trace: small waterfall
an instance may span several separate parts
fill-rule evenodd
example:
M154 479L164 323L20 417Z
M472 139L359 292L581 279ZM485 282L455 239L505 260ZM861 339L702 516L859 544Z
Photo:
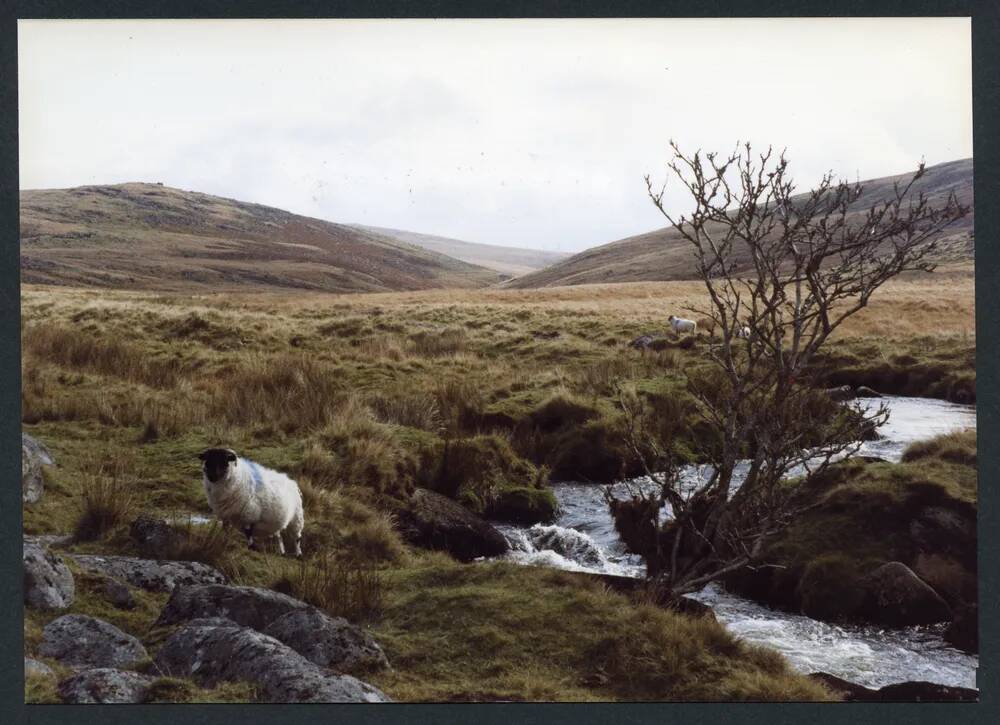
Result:
M975 688L978 657L953 649L942 639L940 626L887 630L870 626L840 626L776 610L732 594L714 584L692 596L712 606L719 620L741 639L781 651L795 668L803 672L824 671L873 688L910 679ZM520 564L639 577L645 572L641 558L627 553L616 532L600 485L563 482L552 487L561 508L555 525L535 525L527 529L505 524L497 525L512 546L505 558ZM907 445L914 441L976 425L975 408L933 400L892 397L865 402L866 406L885 401L891 408L890 422L881 429L882 439L866 443L858 453L898 461ZM711 471L694 465L682 471L682 487L695 487ZM645 491L654 490L654 482L639 478L629 484ZM626 495L625 487L618 483L617 494ZM744 466L736 474L746 473Z

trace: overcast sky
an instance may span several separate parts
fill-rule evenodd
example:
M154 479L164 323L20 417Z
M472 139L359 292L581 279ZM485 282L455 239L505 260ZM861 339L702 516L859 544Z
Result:
M972 155L970 21L959 17L928 19L369 21L19 21L20 181L24 189L148 180L273 206L338 222L378 225L489 243L575 251L665 225L645 196L644 174L661 177L670 137L686 148L729 150L737 139L786 147L794 177L804 189L826 170L866 178L911 171L923 156L929 165ZM683 211L683 198L675 187L667 202Z

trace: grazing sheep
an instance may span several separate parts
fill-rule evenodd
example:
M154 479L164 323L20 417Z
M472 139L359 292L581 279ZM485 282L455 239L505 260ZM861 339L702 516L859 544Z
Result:
M745 325L744 326L737 328L735 332L735 337L742 339L750 339L751 335L751 328Z
M701 317L695 321L696 327L699 331L704 331L709 337L713 337L715 333L716 321L710 317Z
M695 333L697 328L695 321L676 317L674 315L670 315L668 321L674 332L678 334L682 332Z
M302 556L300 543L304 522L302 497L297 483L285 474L271 470L245 458L239 458L233 449L213 448L199 454L199 459L203 461L204 485L209 504L215 514L223 523L235 526L246 535L251 549L256 549L255 538L276 537L279 551L284 556L286 543L296 556Z

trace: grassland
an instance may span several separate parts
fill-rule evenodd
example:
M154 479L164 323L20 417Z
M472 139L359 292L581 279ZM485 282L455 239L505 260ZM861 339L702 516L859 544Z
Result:
M393 513L414 485L434 488L489 516L523 501L518 520L544 519L550 512L549 479L608 480L633 465L619 442L613 386L622 381L654 405L684 400L684 372L703 363L704 339L642 354L625 346L638 333L663 329L666 315L702 300L695 283L647 283L527 291L491 290L348 295L267 293L196 296L24 286L22 302L24 428L49 446L60 464L48 473L45 497L23 511L26 533L78 533L74 550L136 553L126 525L140 510L176 517L207 514L196 453L220 443L296 476L303 485L308 520L303 564L281 560L268 552L247 552L238 538L197 526L195 549L238 582L278 588L368 623L386 649L395 669L372 677L391 697L416 700L571 699L823 699L827 692L791 672L778 656L736 643L721 627L659 610L549 571L520 569L504 563L463 565L404 544L393 527ZM973 287L969 276L897 280L837 338L831 359L851 361L859 376L889 360L936 373L920 379L925 386L959 379L974 392ZM81 608L147 640L161 600L144 594L136 611L123 613L104 603L83 576ZM253 697L243 691L202 692L184 684L162 682L162 697L191 700ZM50 615L28 611L24 628L29 652ZM695 422L681 403L679 429L695 455Z

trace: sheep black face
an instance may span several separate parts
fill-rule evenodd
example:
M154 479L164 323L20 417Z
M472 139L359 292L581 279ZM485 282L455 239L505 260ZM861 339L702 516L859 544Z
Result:
M230 449L214 448L216 449L208 449L199 454L199 458L203 463L204 474L208 481L214 483L222 479L227 475L230 465L237 460L236 453Z

